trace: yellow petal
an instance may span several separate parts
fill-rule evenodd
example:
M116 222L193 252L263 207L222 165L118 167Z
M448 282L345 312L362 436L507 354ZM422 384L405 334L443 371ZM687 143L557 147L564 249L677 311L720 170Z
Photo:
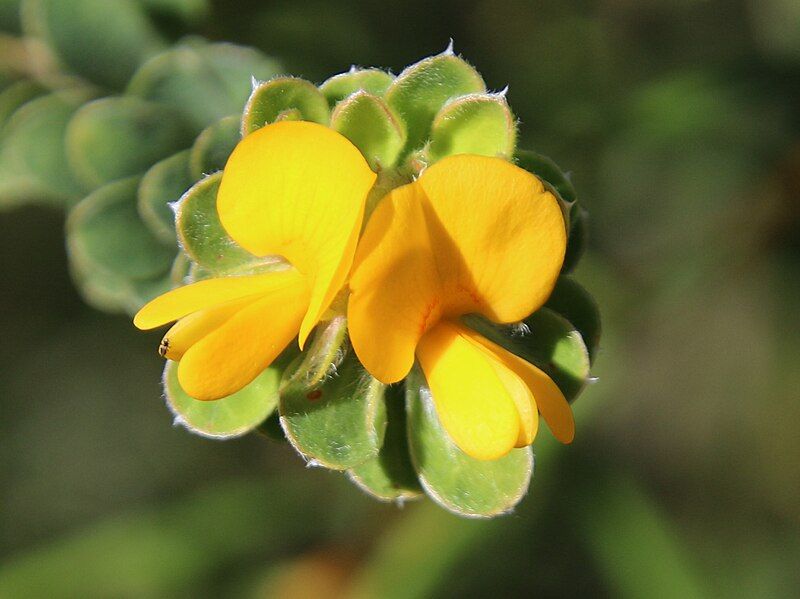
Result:
M541 306L551 293L562 265L566 247L566 231L561 209L556 199L534 175L499 158L470 155L457 155L443 159L427 169L418 181L429 201L432 247L445 287L445 314L455 316L475 311L496 322L513 322L523 319Z
M424 196L418 186L412 184L395 189L382 200L370 218L357 250L349 283L351 292L348 307L348 325L351 341L361 362L374 377L387 384L401 380L409 371L414 361L414 354L417 343L430 325L438 320L441 308L439 275L432 255L424 211Z
M456 445L467 454L477 459L486 460L498 459L515 447L520 437L520 419L516 404L486 354L460 334L455 326L443 320L427 332L421 340L417 349L417 355L427 380L440 421Z
M228 396L247 385L267 367L286 347L296 335L307 306L309 291L303 279L297 279L297 284L275 289L241 309L223 324L192 345L185 353L179 363L178 378L183 389L191 396L200 400L213 400Z
M532 392L535 404L553 434L560 442L568 444L573 441L575 433L575 425L571 407L558 387L547 374L532 364L466 327L461 327L462 333L474 342L482 345L494 354L503 364L520 378Z
M179 319L194 312L233 300L273 291L287 286L292 287L297 286L302 277L294 268L256 275L216 278L202 281L174 289L154 299L144 306L134 317L134 324L141 330L151 329Z
M190 314L182 318L169 329L163 338L159 347L159 353L168 360L179 361L183 355L191 346L223 324L244 307L255 301L259 296L249 296L241 299L234 300Z
M532 392L521 378L504 364L496 355L483 346L473 342L473 344L484 352L496 374L515 403L519 416L520 423L516 447L524 447L533 443L538 429L538 410Z
M282 255L310 279L311 289L307 313L303 320L300 339L301 345L344 283L350 268L362 220L366 197L376 178L364 158L354 145L339 133L318 124L298 121L285 121L264 127L247 136L236 146L225 167L217 198L217 208L222 225L231 237L247 250L258 256Z

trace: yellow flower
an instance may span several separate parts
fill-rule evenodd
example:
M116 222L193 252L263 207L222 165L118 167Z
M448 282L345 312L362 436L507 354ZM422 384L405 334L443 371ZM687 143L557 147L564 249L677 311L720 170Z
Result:
M289 263L284 270L253 275L209 279L173 290L146 304L135 317L134 324L141 329L150 329L178 320L161 343L166 358L179 361L178 380L188 395L203 400L221 399L244 387L260 373L299 335L300 348L342 287L351 267L362 223L366 197L376 178L359 151L345 137L323 126L306 122L282 122L264 127L244 138L236 147L225 168L217 198L217 209L222 226L234 241L256 256L280 255Z
M570 443L575 433L570 406L554 382L538 368L465 327L458 318L469 313L478 313L497 323L519 322L544 304L553 289L564 258L566 243L565 223L558 202L535 176L501 159L468 155L449 156L427 169L417 181L394 190L383 199L369 221L357 251L351 275L348 315L351 342L361 362L372 375L386 384L404 379L417 358L425 374L439 418L455 443L469 456L487 460L499 458L514 448L531 444L537 430L540 412L559 441Z

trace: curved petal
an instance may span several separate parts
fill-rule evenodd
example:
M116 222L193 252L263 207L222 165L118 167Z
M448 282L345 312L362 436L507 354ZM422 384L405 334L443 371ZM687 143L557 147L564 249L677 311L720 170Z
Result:
M556 439L563 443L567 444L573 441L575 433L575 424L573 414L569 404L561 391L548 375L532 364L491 341L474 331L465 327L460 327L464 335L474 342L486 348L501 362L518 376L532 392L535 404Z
M200 400L213 400L228 396L247 385L267 367L280 354L296 335L307 306L309 291L302 278L300 283L273 290L240 310L223 324L192 345L181 358L178 369L178 378L182 388L191 396Z
M179 361L183 355L191 346L226 322L243 308L257 300L259 296L247 296L247 297L230 301L225 303L192 313L182 318L171 327L164 336L159 347L159 353L162 357L174 361Z
M428 199L432 248L445 289L445 314L455 316L475 311L496 322L513 322L523 319L543 304L551 293L562 265L566 248L566 231L562 212L556 199L535 176L503 159L471 155L457 155L443 159L427 169L418 181Z
M285 121L263 127L247 136L236 146L225 167L217 198L217 208L222 225L231 237L244 248L257 256L282 255L311 280L311 293L301 328L300 346L344 283L352 261L367 195L376 177L357 148L343 136L324 126L303 121Z
M302 276L295 268L255 275L226 277L205 280L174 289L154 299L140 309L133 319L136 327L143 330L155 328L184 317L194 312L233 300L295 286L301 285Z
M401 380L413 365L415 348L419 340L429 327L438 320L441 311L439 275L432 255L423 204L424 196L417 185L411 184L394 190L381 200L369 221L359 244L349 282L351 293L348 306L348 325L352 344L361 362L374 377L387 384Z
M490 351L482 345L473 343L482 350L485 354L496 374L515 403L519 415L520 423L516 447L524 447L533 443L538 429L538 413L537 406L531 391L525 383L515 372L510 369Z
M498 459L513 449L520 438L520 418L516 404L492 364L483 351L461 335L456 327L443 320L426 333L420 341L417 351L417 355L431 391L435 407L443 426L458 447L473 458L484 460Z

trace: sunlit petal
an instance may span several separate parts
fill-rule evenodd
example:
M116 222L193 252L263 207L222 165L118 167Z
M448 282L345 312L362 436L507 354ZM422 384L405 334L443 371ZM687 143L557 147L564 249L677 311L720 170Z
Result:
M309 291L300 278L298 284L273 290L237 312L221 326L192 345L185 353L179 363L178 376L182 388L192 397L202 400L211 400L225 397L244 387L266 368L286 347L296 335L307 305Z
M482 345L492 352L505 366L516 374L527 386L531 390L536 406L553 434L561 443L572 443L575 433L575 424L571 407L558 387L547 374L532 364L466 327L461 327L462 332L473 341Z
M511 322L523 319L542 305L551 293L563 262L566 246L566 231L561 209L556 199L534 175L502 159L471 155L458 155L443 159L427 169L418 181L429 201L429 226L433 251L444 286L445 312L452 317L476 311L496 322Z
M361 153L345 137L326 127L309 122L285 121L264 127L247 136L236 146L225 167L217 198L217 207L222 225L234 240L256 256L281 255L310 279L311 291L301 330L301 345L344 283L350 268L362 219L366 197L376 178Z
M457 327L443 320L426 333L419 343L417 355L431 391L437 414L445 429L458 447L467 454L477 459L490 460L500 458L516 446L520 437L520 418L516 403L484 352L460 334Z
M152 329L179 319L191 313L236 299L267 293L287 287L295 287L301 284L302 277L294 268L256 275L216 278L202 281L174 289L154 299L144 306L134 317L134 325L141 329Z
M427 328L439 318L441 307L440 279L431 250L423 205L424 198L418 185L410 184L394 190L382 200L372 215L359 244L350 280L351 294L348 309L348 324L353 345L360 360L371 374L386 384L403 379L413 365L415 347Z

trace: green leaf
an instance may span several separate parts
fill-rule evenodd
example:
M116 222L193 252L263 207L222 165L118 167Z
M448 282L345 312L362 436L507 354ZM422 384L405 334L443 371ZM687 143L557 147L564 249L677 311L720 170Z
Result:
M405 127L396 114L378 97L365 92L358 92L351 95L337 105L331 117L331 127L349 139L362 153L373 170L382 170L394 166L405 144Z
M148 11L158 15L162 15L179 19L182 21L194 23L208 16L211 10L211 8L209 0L138 0Z
M353 69L348 72L339 74L326 80L319 88L332 108L340 101L358 91L363 91L376 96L382 96L394 79L392 75L379 69Z
M485 85L479 73L465 61L449 52L428 58L408 67L394 80L385 93L385 100L400 116L406 124L407 132L407 150L422 146L429 137L431 125L435 116L450 99L462 95L486 92Z
M598 307L592 296L579 284L570 277L566 276L560 276L554 289L545 306L567 319L577 330L581 335L586 345L590 360L594 359L601 333L601 321Z
M129 178L106 185L82 200L71 212L66 222L66 237L71 271L78 287L86 301L101 310L112 312L122 311L133 313L149 300L171 288L179 275L175 267L175 248L158 241L139 217L136 202L136 194L139 182L138 178Z
M516 141L516 122L504 96L497 94L474 94L450 100L439 112L432 123L428 155L432 162L450 155L461 154L474 154L488 156L512 157Z
M453 443L439 421L430 392L419 368L415 366L406 379L406 406L408 417L408 431L411 456L420 481L427 494L442 507L458 515L470 517L491 517L508 512L526 495L533 469L533 454L530 447L515 449L501 459L488 461L477 460L466 455Z
M385 394L387 417L387 426L384 441L379 454L348 471L348 478L366 493L382 501L403 501L418 498L423 494L409 454L405 408L405 390L402 384L387 387Z
M266 79L275 75L279 68L276 62L253 49L226 43L210 43L198 38L193 38L153 58L142 66L132 79L128 88L129 93L143 98L170 106L181 113L184 119L192 124L196 133L223 118L233 114L240 114L251 90L251 78Z
M191 186L194 180L189 173L189 150L178 153L157 163L148 170L142 178L138 191L138 208L141 218L159 239L166 243L174 243L176 239L175 226L175 213L171 205L178 202L182 196Z
M0 92L0 130L14 112L26 103L44 93L44 88L36 82L28 80L22 80L10 84Z
M539 178L548 183L557 191L563 201L569 204L575 202L577 198L575 189L569 179L550 158L544 156L531 151L523 150L518 150L515 155L515 162L522 168L538 176Z
M299 112L300 119L323 124L328 124L330 116L327 100L315 86L306 80L294 77L279 77L263 82L255 86L244 108L241 128L243 136L277 120L285 113L292 111ZM298 115L292 115L293 120Z
M463 318L466 324L489 339L537 366L549 375L562 391L567 399L571 401L581 392L588 380L590 368L589 354L580 332L567 319L548 308L542 308L517 325L497 325L480 316L470 315Z
M191 150L190 159L190 172L193 179L197 180L208 174L222 170L236 145L241 140L240 125L240 116L231 116L220 120L206 128L197 138Z
M569 234L566 253L562 269L562 273L569 273L575 268L586 249L588 238L588 213L584 211L577 202L570 207L569 228Z
M57 205L69 204L78 200L83 192L71 173L66 157L64 139L67 124L80 103L86 99L85 92L73 91L53 93L33 100L24 105L13 114L0 134L0 205L6 205L27 201L37 201Z
M141 6L132 0L23 0L22 7L23 27L29 35L42 39L61 62L70 70L91 81L116 90L123 89L136 70L144 61L163 47L163 42Z
M281 424L287 437L298 452L311 462L331 469L344 470L351 468L377 455L383 443L386 424L386 411L384 399L385 386L366 372L351 347L342 348L346 327L345 317L337 317L316 333L314 342L297 369L288 369L281 389L280 410ZM324 375L319 376L319 367L327 363Z
M76 112L67 129L66 142L68 160L80 181L90 189L94 189L106 183L122 178L143 173L156 162L189 146L192 140L191 133L173 111L163 106L131 97L111 97L93 101Z
M19 33L21 28L20 17L20 8L21 0L0 0L0 31L15 33Z
M168 272L174 260L175 249L159 242L141 220L137 210L136 195L140 179L133 177L109 184L92 193L78 204L69 215L66 226L67 243L72 264L81 271L95 270L127 278L143 280L153 278Z
M216 199L222 174L218 172L199 181L184 194L176 208L175 222L178 239L183 249L195 263L215 274L225 274L265 265L278 264L275 258L258 258L240 247L227 233L220 222L216 207Z
M227 397L214 401L199 401L187 395L180 385L178 379L178 362L167 361L164 371L163 381L167 405L175 417L176 423L183 425L190 431L205 437L224 439L241 436L253 430L271 414L277 406L279 385L282 367L278 360L243 389Z

